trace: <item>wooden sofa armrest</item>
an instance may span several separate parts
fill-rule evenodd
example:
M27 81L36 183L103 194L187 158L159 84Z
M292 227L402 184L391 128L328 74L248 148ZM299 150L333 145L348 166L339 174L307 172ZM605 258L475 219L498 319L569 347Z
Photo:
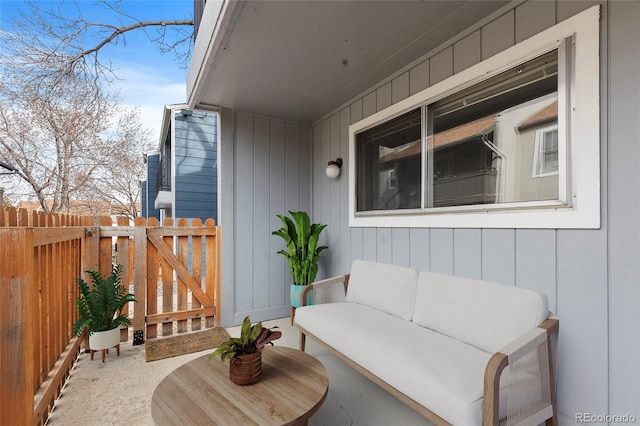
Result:
M543 359L547 359L548 365L540 365L540 371L548 371L548 377L541 377L543 388L542 390L551 403L551 417L545 420L547 426L557 426L557 413L555 383L557 343L559 324L557 317L550 315L548 319L525 335L513 341L494 354L489 361L485 370L484 383L483 416L483 426L497 426L499 422L499 403L500 379L503 372L509 364L509 357L516 359L528 352L537 348L547 352L546 357L538 357L538 363ZM532 418L532 424L541 423Z
M306 306L307 304L307 295L312 289L321 287L325 287L342 283L344 285L344 289L345 295L347 290L350 274L346 274L314 282L308 285L304 288L301 294L301 307ZM301 329L300 338L300 342L299 347L301 351L305 351L305 345L306 337L305 333ZM293 324L293 315L292 317L292 326Z
M324 287L330 286L339 283L343 283L344 287L345 295L347 290L350 274L346 274L314 282L308 285L304 289L301 294L301 306L306 306L307 302L307 296L310 291L315 288Z

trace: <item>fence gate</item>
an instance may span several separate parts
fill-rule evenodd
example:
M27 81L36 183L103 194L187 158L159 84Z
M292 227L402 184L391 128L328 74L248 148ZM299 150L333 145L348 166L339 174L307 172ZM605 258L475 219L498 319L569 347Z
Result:
M175 227L170 219L160 228L156 219L136 218L133 227L127 218L119 218L115 227L111 217L85 217L0 208L0 327L3 331L0 335L0 424L12 423L44 425L80 351L84 337L72 336L72 325L78 317L76 303L79 291L75 280L88 270L98 270L103 275L110 275L114 261L122 265L122 283L128 286L138 302L130 304L126 312L133 324L134 345L145 342L146 359L151 360L212 348L228 337L224 328L215 327L220 311L220 230L212 219L202 221L180 219ZM129 327L121 330L121 341L129 340Z
M136 301L128 315L132 320L134 345L145 343L146 360L150 361L198 351L214 347L223 339L228 338L225 330L215 326L220 312L219 280L220 258L219 228L212 219L207 219L203 225L201 219L194 219L190 225L187 219L179 219L176 227L171 219L165 219L161 228L156 219L135 218L134 227L122 226L100 226L100 237L101 241L116 238L114 261L123 265L123 281L131 283ZM103 256L105 251L101 246L100 252ZM123 334L122 340L129 338Z

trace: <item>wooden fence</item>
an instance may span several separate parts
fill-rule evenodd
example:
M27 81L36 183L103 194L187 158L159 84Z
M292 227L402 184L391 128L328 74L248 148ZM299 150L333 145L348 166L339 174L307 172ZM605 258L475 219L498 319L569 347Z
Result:
M97 270L109 275L113 261L123 265L123 282L130 284L138 301L128 313L132 321L135 344L150 338L212 327L219 316L219 229L210 218L204 225L197 219L189 227L186 220L180 219L176 228L169 219L160 228L154 219L136 218L133 227L126 218L119 218L117 227L109 217L95 218L0 209L0 344L0 424L43 424L69 373L70 369L80 352L84 337L75 338L70 331L77 317L76 304L78 289L75 279L88 270ZM129 330L122 329L121 341L129 339Z

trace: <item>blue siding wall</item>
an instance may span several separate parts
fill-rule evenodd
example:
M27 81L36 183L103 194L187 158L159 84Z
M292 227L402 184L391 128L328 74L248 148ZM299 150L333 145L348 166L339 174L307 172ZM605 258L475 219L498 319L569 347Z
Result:
M147 170L146 193L146 208L143 206L143 216L147 218L154 217L158 219L160 218L160 211L156 209L154 205L157 194L156 185L157 187L157 172L159 165L160 157L159 153L147 154Z
M141 216L146 218L147 217L148 207L148 195L147 180L141 180L140 183L141 205Z
M176 113L174 128L174 145L175 183L173 190L175 194L174 218L200 218L204 222L208 217L217 220L218 197L217 166L217 151L218 129L217 114L213 112L195 111L191 116L184 116Z

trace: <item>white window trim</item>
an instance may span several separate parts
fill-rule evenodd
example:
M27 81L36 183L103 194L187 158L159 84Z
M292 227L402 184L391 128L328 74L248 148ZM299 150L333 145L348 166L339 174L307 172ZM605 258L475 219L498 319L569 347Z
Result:
M351 227L414 227L437 228L517 228L594 229L600 227L600 113L599 96L592 95L599 92L599 29L600 7L594 6L488 59L358 122L349 127L349 223ZM356 213L355 135L421 105L431 103L556 48L562 52L562 45L572 43L570 57L572 77L570 82L563 81L563 72L559 72L559 88L570 83L569 98L564 105L560 101L558 111L559 139L568 137L568 143L559 143L559 163L568 164L567 158L571 158L571 167L559 175L559 202L510 203L401 212L372 211ZM560 53L559 69L564 59Z
M536 130L535 137L534 152L533 157L532 172L531 174L532 178L538 178L547 177L551 176L558 175L558 171L549 172L545 173L538 173L538 167L543 154L542 147L542 142L544 139L544 135L547 133L558 130L558 125L552 125Z

